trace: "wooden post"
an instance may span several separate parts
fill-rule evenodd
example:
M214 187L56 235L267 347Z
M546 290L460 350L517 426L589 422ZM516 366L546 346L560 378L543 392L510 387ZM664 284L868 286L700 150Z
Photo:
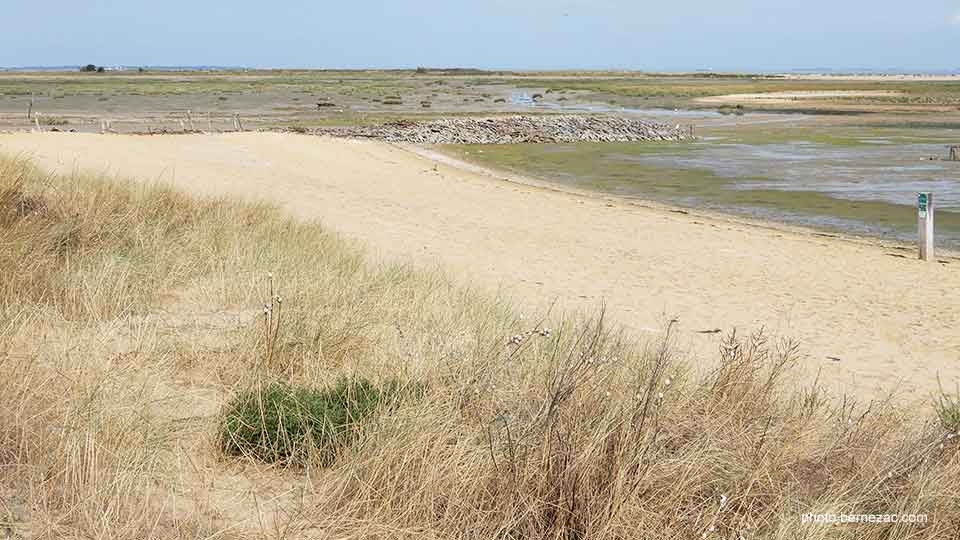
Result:
M190 127L190 131L193 132L195 131L194 123L192 119L191 111L187 110L186 114L188 119L188 122Z
M926 261L934 261L934 200L932 192L922 192L918 194L918 223L919 245L919 259Z
M39 133L43 131L39 122L39 113L38 115L34 115L34 119L33 117L35 123L36 129Z
M960 146L950 146L949 149L949 154L948 161L960 161Z
M234 121L235 119L235 126L238 132L239 131L243 131L242 123L240 119L239 114L235 114Z
M34 97L31 93L31 97L28 108L28 113L27 117L28 121L33 118L32 117L32 111L34 104Z

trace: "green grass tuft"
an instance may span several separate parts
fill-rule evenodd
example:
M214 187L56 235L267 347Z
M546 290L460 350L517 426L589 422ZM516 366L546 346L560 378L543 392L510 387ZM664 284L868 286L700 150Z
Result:
M385 406L395 404L400 394L400 383L391 381L380 387L363 378L342 378L329 388L320 390L293 386L280 382L274 382L239 394L228 404L221 428L221 447L226 454L234 456L248 456L265 462L302 463L315 456L325 465L332 463L341 449L349 445L356 437L362 424Z
M940 394L935 401L934 405L936 413L943 427L948 431L955 433L960 433L960 387L956 393L950 394L941 390Z

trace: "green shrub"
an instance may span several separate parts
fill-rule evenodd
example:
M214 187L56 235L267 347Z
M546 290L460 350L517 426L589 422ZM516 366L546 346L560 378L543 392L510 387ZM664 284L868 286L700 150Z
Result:
M277 381L240 393L227 406L222 422L220 439L222 449L227 455L252 457L265 462L302 462L316 455L323 464L333 463L340 449L350 444L355 438L362 423L373 415L383 406L396 403L400 388L399 382L393 381L379 387L364 379L341 379L330 388L319 390L292 386Z
M960 388L957 393L952 395L945 392L941 389L940 395L935 402L935 409L942 426L948 431L956 433L960 433Z

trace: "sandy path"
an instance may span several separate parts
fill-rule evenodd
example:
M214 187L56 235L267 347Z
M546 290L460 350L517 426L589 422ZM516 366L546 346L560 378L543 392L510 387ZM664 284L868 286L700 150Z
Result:
M383 143L334 140L303 135L243 134L152 137L80 134L0 134L0 152L29 154L46 168L63 172L75 167L147 179L162 179L201 194L229 194L272 201L301 218L317 219L363 241L387 257L410 257L422 264L440 263L464 279L501 288L529 303L540 304L556 299L563 307L592 308L604 300L613 319L641 332L660 327L667 316L679 318L683 343L692 353L712 357L719 337L697 331L737 327L743 331L764 325L775 334L800 339L810 373L820 369L832 389L871 395L879 387L903 387L908 397L927 398L939 375L952 389L960 374L960 264L925 264L915 260L890 256L889 248L634 205L616 199L563 192L499 180L474 170L465 170Z

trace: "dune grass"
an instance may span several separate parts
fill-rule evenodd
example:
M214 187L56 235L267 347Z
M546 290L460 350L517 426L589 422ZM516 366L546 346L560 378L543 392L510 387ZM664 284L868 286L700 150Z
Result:
M942 396L937 405L910 411L887 399L862 404L822 393L816 382L797 378L795 345L758 334L728 336L707 374L697 374L674 350L669 323L659 338L641 342L598 317L554 313L532 318L505 299L465 288L442 274L371 260L355 245L316 224L295 222L272 208L225 200L196 200L167 188L87 176L47 177L22 160L0 160L0 472L0 528L28 538L809 538L926 539L955 537L960 528L960 445L952 423L957 396ZM229 452L222 435L233 405L263 388L290 388L298 396L336 396L337 381L363 379L378 389L393 384L417 390L416 399L365 400L362 414L337 416L351 437L332 454L319 452L276 462L254 452ZM803 513L926 514L925 523L844 525L801 524Z

